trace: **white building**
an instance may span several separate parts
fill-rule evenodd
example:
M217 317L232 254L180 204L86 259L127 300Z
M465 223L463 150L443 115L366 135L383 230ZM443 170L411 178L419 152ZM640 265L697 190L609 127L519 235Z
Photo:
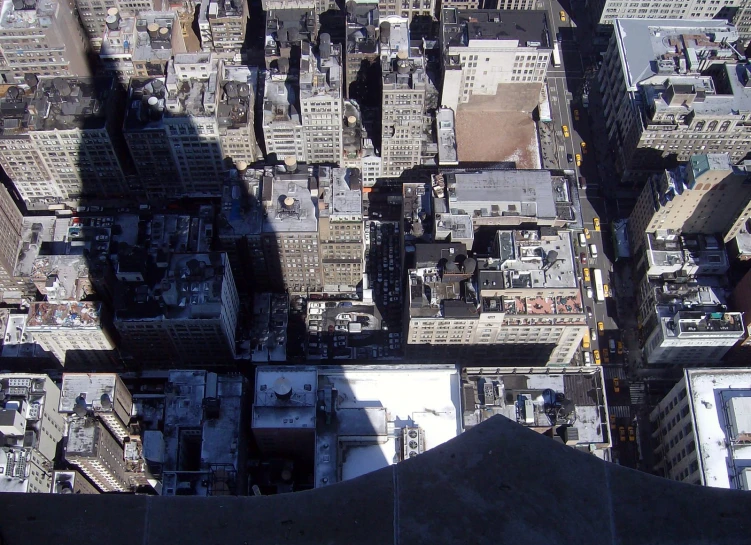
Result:
M53 466L58 443L64 435L65 418L57 412L60 390L47 375L11 373L0 375L0 390L3 395L0 404L0 432L2 439L0 445L0 492L21 492L48 493L52 485Z
M461 10L454 8L443 8L440 28L443 39L443 69L444 73L441 105L456 111L459 104L468 102L472 95L496 95L498 84L511 83L540 83L544 81L552 52L552 44L548 29L547 12L538 10Z
M653 426L652 437L660 443L655 450L657 462L654 469L663 471L666 477L674 480L712 487L751 491L751 371L744 369L686 369L683 377L651 413L650 420Z
M456 404L459 393L459 378L454 365L420 365L338 367L259 367L256 372L256 395L253 410L252 430L263 453L271 454L292 454L308 458L315 466L315 487L322 487L355 478L420 454L457 436L462 430L460 411Z

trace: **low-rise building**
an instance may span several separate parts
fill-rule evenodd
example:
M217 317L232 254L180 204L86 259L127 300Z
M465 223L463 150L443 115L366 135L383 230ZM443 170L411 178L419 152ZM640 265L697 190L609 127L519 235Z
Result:
M260 150L256 141L254 121L255 94L257 87L258 72L256 68L241 66L220 66L221 72L221 85L223 91L220 95L217 110L220 140L224 157L233 161L236 166L252 164L261 158Z
M712 487L739 490L751 490L751 453L748 445L751 435L751 372L744 369L685 369L681 379L650 413L655 464L653 470L662 472L665 477L682 482Z
M60 390L47 375L35 374L7 373L0 375L0 389L3 393L0 412L0 467L2 474L0 481L0 492L17 492L48 493L53 483L52 472L58 446L65 432L65 418L57 412Z
M467 367L462 369L462 394L463 426L467 430L498 414L527 427L586 453L609 448L612 444L602 367L569 367L557 368L552 373L550 369L518 368Z

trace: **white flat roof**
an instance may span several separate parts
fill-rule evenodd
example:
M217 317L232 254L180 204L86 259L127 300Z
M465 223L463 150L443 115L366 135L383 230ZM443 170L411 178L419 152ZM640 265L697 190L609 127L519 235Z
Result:
M730 405L732 400L738 398L751 398L751 370L709 369L692 369L686 371L693 408L695 430L702 469L706 486L722 488L737 488L731 481L730 472L734 463L740 473L746 467L751 467L751 445L739 446L732 450L733 456L729 456L731 451L727 446L733 438L726 435L726 404Z
M401 436L400 429L409 426L417 426L423 430L426 450L433 448L457 436L461 430L461 412L459 406L459 377L454 366L415 366L403 365L394 367L378 366L328 367L324 366L319 369L319 386L329 383L338 390L338 405L339 409L374 407L386 408L388 422L392 422L396 431L388 434L386 443L348 448L342 463L342 480L350 479L393 464L401 458L400 443L396 438Z

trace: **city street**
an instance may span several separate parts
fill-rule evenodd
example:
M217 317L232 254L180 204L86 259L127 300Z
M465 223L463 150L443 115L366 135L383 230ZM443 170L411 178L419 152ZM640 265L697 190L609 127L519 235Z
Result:
M638 392L643 385L630 382L639 357L634 290L629 263L616 262L611 237L610 222L628 215L634 194L624 195L614 176L606 143L607 137L596 75L598 53L594 43L596 29L582 0L561 3L556 0L550 0L548 8L552 35L559 42L561 65L549 67L547 78L558 168L573 169L586 180L586 187L580 187L582 221L587 240L582 247L578 230L574 234L585 307L592 313L587 319L591 334L590 351L598 353L604 369L611 432L613 436L613 460L625 466L638 467L640 458L638 435L635 418L639 409L633 404L643 402L642 396L632 394L632 390ZM603 301L596 301L595 269L599 269L608 292ZM560 15L561 10L566 11L566 20L562 21ZM582 164L577 166L578 153ZM585 92L588 100L582 100ZM585 276L583 268L589 269Z

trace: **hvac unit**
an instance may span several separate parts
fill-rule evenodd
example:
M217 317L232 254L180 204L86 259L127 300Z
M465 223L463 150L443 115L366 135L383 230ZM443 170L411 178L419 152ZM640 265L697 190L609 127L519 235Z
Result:
M424 435L423 430L417 427L407 427L403 429L403 459L412 458L424 452Z

